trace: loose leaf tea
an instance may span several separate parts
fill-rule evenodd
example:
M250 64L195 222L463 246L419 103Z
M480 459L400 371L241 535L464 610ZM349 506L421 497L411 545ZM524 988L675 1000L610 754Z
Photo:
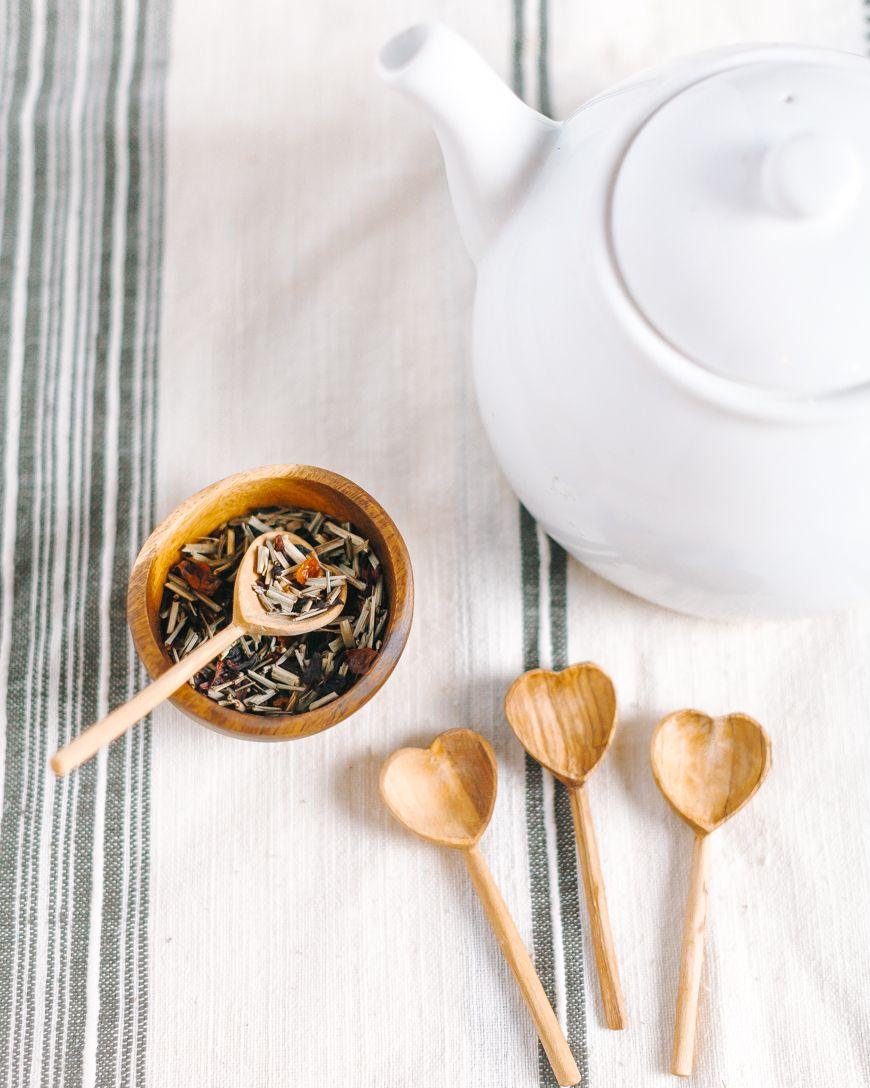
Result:
M183 558L170 570L164 588L160 614L164 646L176 662L230 623L232 618L234 581L242 558L250 544L265 532L284 529L305 541L306 552L284 536L267 543L258 552L254 587L266 610L298 615L325 610L336 600L343 582L347 585L347 602L337 620L315 631L292 638L244 635L225 653L194 676L190 685L224 707L269 716L300 713L323 706L340 696L371 668L378 655L388 615L382 566L367 540L349 523L334 521L317 511L281 507L264 509L229 521L209 536L183 546Z

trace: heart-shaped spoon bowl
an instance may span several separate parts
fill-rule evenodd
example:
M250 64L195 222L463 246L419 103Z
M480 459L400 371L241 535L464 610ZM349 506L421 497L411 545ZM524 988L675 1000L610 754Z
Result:
M456 729L437 736L428 749L404 748L393 753L384 763L380 778L380 791L385 804L393 816L408 829L424 839L455 848L471 848L479 840L490 820L495 802L497 786L497 765L491 745L482 737L471 729Z
M696 710L687 709L670 714L660 722L653 736L651 748L651 761L656 782L672 808L699 833L708 834L720 826L746 804L759 789L770 769L770 740L762 726L748 715L736 713L715 718Z
M651 742L651 762L655 780L672 809L696 832L684 923L671 1064L671 1072L678 1076L692 1076L704 951L704 938L708 907L709 835L743 807L759 789L770 769L770 740L761 725L749 716L738 712L715 718L696 710L686 709L670 714L659 723Z
M572 809L592 940L600 982L605 1021L610 1029L621 1030L626 1026L627 1020L594 825L585 786L586 780L605 755L613 739L617 722L617 706L614 686L608 675L596 665L588 662L572 665L559 672L537 669L525 673L514 682L505 698L505 713L515 734L531 757L544 766L567 787Z
M442 846L458 849L504 956L518 984L559 1085L576 1085L580 1079L580 1072L528 952L477 845L492 816L497 786L497 765L491 745L471 729L456 729L437 736L428 748L404 748L393 753L383 765L380 778L380 792L388 810L397 821L418 836Z
M538 669L525 673L513 683L505 699L505 712L515 734L529 754L566 784L581 785L604 756L613 738L617 722L617 707L614 686L608 675L593 663L573 664L560 672Z

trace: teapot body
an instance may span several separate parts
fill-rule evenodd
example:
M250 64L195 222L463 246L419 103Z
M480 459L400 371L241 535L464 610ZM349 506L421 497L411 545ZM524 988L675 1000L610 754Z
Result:
M523 503L555 540L591 569L630 592L676 610L713 617L798 615L853 606L870 598L870 412L865 391L842 397L790 396L729 380L698 367L663 340L631 303L614 262L607 227L612 180L631 134L656 105L697 76L698 58L634 80L588 103L566 123L555 146L522 201L479 260L474 322L475 385L484 426L504 472ZM705 56L704 70L731 64L739 48Z
M437 22L411 27L386 44L379 57L380 76L427 112L440 144L460 229L479 271L474 320L475 382L482 418L498 460L521 500L551 536L591 569L630 592L674 609L712 617L795 615L851 607L870 599L870 199L870 132L866 124L870 63L863 57L803 46L742 45L685 58L628 80L591 100L560 125L522 104L462 39Z

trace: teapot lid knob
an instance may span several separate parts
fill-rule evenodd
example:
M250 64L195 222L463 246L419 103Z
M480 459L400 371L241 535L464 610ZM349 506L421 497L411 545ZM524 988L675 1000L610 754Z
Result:
M786 217L814 218L842 211L852 204L860 191L862 179L861 161L854 147L844 139L819 133L805 132L786 137L771 147L763 160L762 181L765 200L771 209Z

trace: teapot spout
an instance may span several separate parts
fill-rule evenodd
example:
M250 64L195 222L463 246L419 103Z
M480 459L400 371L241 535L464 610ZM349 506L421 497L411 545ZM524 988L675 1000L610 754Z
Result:
M516 97L465 40L437 21L415 25L388 41L379 54L378 70L383 79L428 111L442 150L454 208L465 243L473 259L478 260L508 215L518 204L553 143L561 125L532 110Z

